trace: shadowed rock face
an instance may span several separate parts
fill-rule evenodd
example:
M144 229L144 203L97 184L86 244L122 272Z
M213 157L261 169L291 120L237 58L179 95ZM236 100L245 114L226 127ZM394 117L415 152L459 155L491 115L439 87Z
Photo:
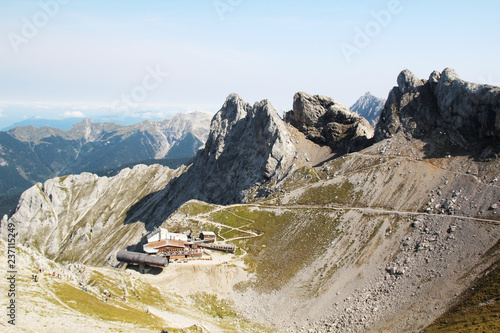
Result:
M369 145L370 140L373 136L374 132L372 127L366 119L352 112L343 105L328 97L317 95L313 96L303 92L297 92L294 97L293 110L285 114L285 121L291 124L305 134L307 138L314 142L319 144L328 145L333 151L341 153L360 150Z
M398 86L393 88L389 95L375 132L376 141L380 141L391 136L400 131L404 132L408 137L422 138L436 130L446 131L455 143L469 150L474 144L484 140L500 141L500 88L488 85L482 85L464 81L451 69L447 68L441 73L434 71L430 76L429 80L421 80L408 70L402 71L397 78Z

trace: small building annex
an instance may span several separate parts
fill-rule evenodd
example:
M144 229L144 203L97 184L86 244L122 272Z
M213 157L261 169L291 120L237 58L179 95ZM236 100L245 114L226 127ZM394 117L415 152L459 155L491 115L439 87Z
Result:
M212 231L202 231L199 236L200 240L207 243L210 242L215 242L216 240L216 234Z

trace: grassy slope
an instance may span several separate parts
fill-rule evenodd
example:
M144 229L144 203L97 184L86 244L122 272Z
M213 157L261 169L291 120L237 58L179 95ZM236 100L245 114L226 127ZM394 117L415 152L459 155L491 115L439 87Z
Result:
M498 261L487 269L482 276L475 281L472 286L458 297L456 303L444 314L440 317L431 325L425 329L425 333L444 332L456 333L463 332L500 332L500 261Z
M256 280L252 282L252 287L259 291L264 293L280 289L290 281L300 270L304 268L313 260L324 254L334 240L350 238L352 230L343 230L349 210L326 208L277 207L252 204L221 207L216 211L210 213L211 209L204 203L191 201L180 209L186 217L184 221L191 221L191 224L182 226L194 230L201 229L216 231L219 240L223 238L248 236L244 238L231 241L241 248L237 253L242 255L250 271L256 273ZM381 229L382 223L389 223L395 227L398 218L382 215L376 216L362 216L359 223L361 229L357 238L356 242L351 242L346 250L340 257L338 262L325 266L320 274L324 276L331 276L342 264L356 262L363 259L363 255L370 255L363 252L366 247L374 242L376 235L382 234L386 231ZM172 221L167 221L165 227L169 228L176 227L183 228ZM198 212L205 217L202 223L197 219ZM318 292L324 286L317 285L312 293ZM234 230L217 225L219 224L238 229ZM244 283L238 288L244 288L250 285ZM252 236L244 232L251 232L258 236Z
M56 286L52 285L53 291L63 302L75 310L86 315L106 321L112 321L130 323L137 327L145 327L153 329L160 330L164 325L163 321L158 317L140 310L123 302L123 304L117 303L120 301L108 302L104 302L95 296L81 290L67 283L61 283Z

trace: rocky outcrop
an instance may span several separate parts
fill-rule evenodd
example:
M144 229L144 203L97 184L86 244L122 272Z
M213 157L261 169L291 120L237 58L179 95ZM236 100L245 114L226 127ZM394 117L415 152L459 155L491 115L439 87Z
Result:
M441 73L435 71L431 74L429 80L422 80L406 69L400 73L397 80L398 86L393 88L389 95L376 130L375 136L377 141L390 137L401 131L409 137L424 138L436 130L447 133L453 142L469 150L477 143L486 140L500 141L500 88L488 85L482 85L463 81L451 68L447 68Z
M284 176L291 166L295 155L295 150L285 125L269 101L265 100L257 103L252 107L237 95L232 93L227 99L222 108L212 120L210 134L204 149L197 156L193 168L205 174L205 179L213 175L219 180L224 179L241 182L246 186L261 181L266 181L272 178L280 178ZM217 172L224 169L224 174Z
M285 121L291 124L305 134L308 139L318 144L327 145L335 152L343 153L362 149L368 145L373 136L374 132L372 127L366 119L352 112L343 105L328 97L317 95L313 96L303 92L297 92L294 97L293 110L285 114Z
M373 95L369 92L367 92L356 101L350 108L351 111L361 116L367 120L372 126L376 126L381 114L385 104L385 99L381 99Z

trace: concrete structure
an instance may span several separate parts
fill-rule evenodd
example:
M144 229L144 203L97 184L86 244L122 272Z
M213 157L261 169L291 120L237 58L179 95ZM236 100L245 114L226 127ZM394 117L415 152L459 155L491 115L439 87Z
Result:
M232 244L222 244L204 243L198 243L199 246L203 248L220 251L231 253L234 253L236 249L236 245Z

